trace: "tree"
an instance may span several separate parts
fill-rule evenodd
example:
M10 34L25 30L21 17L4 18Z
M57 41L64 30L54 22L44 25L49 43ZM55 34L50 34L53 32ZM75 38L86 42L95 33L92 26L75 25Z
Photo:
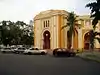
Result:
M69 44L68 49L71 49L72 43L72 36L75 35L76 26L80 25L78 24L76 18L77 16L73 13L75 12L72 12L68 14L70 15L66 18L68 22L65 26L62 27L62 29L66 27L69 27L68 33L69 35L68 36L68 40Z
M17 34L20 32L21 35L20 29L19 28L15 26L14 22L8 21L3 21L1 22L2 28L2 32L1 30L2 36L1 34L2 43L7 46L8 45L14 44L12 43L13 42L11 41L16 39L17 42L16 36L17 37L19 36L15 34ZM16 33L16 32L17 32L18 33Z
M99 35L100 37L99 33L100 34L99 32L95 32L96 26L98 22L100 19L100 0L96 0L96 2L93 2L86 5L86 7L89 7L91 11L91 13L89 14L91 14L90 18L94 18L92 22L93 28L93 30L89 32L91 33L90 36L94 35L93 36L91 39L93 40L90 40L92 50L94 47L94 41L96 38L99 42L100 44L100 38L95 36Z
M8 37L7 37L9 32L8 29L7 25L7 21L2 21L1 24L1 40L4 45L7 45L8 43Z
M27 24L22 21L18 21L14 24L17 26L22 29L25 29L23 28L27 26Z
M1 21L0 24L0 43L6 45L6 46L9 45L33 45L33 40L34 42L33 37L33 32L32 27L31 27L25 23L21 21L17 21L15 24L15 22L7 21Z
M89 7L91 11L90 15L91 14L90 18L91 17L92 18L93 17L94 18L92 22L93 28L95 29L97 24L100 19L100 0L96 0L96 2L93 2L86 5L86 7Z

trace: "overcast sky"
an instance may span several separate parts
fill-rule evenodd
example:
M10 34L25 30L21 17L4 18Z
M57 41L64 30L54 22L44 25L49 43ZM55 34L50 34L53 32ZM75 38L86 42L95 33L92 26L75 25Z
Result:
M19 20L23 21L27 23L34 18L34 16L40 12L41 11L52 9L58 9L65 10L71 12L69 11L73 11L77 14L84 15L89 14L89 10L90 11L88 8L84 8L86 7L84 6L92 0L0 0L0 21L4 20L8 20L15 21Z

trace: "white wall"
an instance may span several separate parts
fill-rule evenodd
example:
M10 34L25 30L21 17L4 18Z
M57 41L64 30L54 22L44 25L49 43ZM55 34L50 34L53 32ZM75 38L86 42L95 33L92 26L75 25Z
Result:
M40 47L41 35L40 36L41 32L41 20L36 20L35 23L35 47L41 48Z
M52 19L52 29L51 27L52 31L52 42L51 40L52 44L51 43L53 50L55 47L56 49L58 44L56 43L58 42L57 39L58 41L57 37L58 39L57 35L58 37L57 32L58 32L57 29L57 16L53 16Z
M82 39L83 41L82 36L82 29L78 29L78 48L81 49L83 44Z

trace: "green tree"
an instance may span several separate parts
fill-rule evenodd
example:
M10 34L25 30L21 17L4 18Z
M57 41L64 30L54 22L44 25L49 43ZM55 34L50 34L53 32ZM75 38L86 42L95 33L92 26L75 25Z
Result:
M8 35L10 35L9 32L8 21L2 21L1 24L2 25L1 34L2 43L5 45L7 45L11 39L12 38Z
M33 40L34 42L33 37L33 28L29 25L28 25L22 21L13 22L9 21L1 21L0 24L0 43L6 45L6 46L9 45L33 45Z
M93 25L93 29L94 30L90 31L90 36L92 36L90 40L90 44L92 45L90 45L93 50L94 48L94 41L96 38L99 42L100 44L100 38L99 38L95 36L100 35L100 33L99 32L95 32L96 26L98 22L100 19L100 0L96 0L96 2L93 2L86 5L86 7L89 7L91 11L90 16L91 14L90 18L93 18L92 25Z
M27 26L27 24L22 21L18 21L14 24L17 26L22 29L25 29L23 28Z
M96 2L93 2L86 5L86 7L89 7L91 11L90 15L91 13L91 16L89 16L94 18L92 22L93 28L95 29L97 24L100 19L100 0L96 0Z
M72 43L72 38L74 34L75 36L75 32L76 26L80 25L77 23L76 17L78 17L73 13L75 12L71 12L71 14L70 12L67 18L66 18L68 22L65 26L62 27L62 29L66 27L69 27L68 34L69 34L68 37L68 41L69 45L68 48L71 49Z
M15 34L17 34L20 32L21 35L20 29L15 26L14 23L15 22L7 21L3 21L1 22L2 28L1 30L3 31L1 31L2 35L1 34L2 43L7 46L7 45L11 45L12 44L12 40L13 40L17 37L19 36ZM16 32L17 32L18 33L16 33Z

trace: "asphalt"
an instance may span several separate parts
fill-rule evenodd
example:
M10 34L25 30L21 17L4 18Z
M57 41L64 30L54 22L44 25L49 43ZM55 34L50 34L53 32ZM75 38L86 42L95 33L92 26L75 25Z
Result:
M50 55L43 56L41 55L26 55L10 54L0 54L0 75L100 75L100 63L98 63L91 61L84 60L78 57L54 57Z

